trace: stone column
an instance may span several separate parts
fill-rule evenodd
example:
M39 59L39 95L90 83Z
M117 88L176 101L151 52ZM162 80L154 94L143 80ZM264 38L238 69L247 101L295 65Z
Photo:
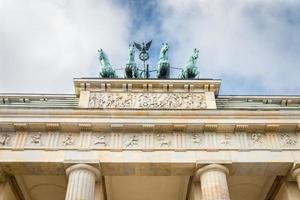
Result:
M296 180L298 185L299 191L300 189L300 168L295 169L292 173L292 175Z
M95 200L95 184L96 180L100 178L100 173L98 169L92 166L85 164L77 164L71 166L67 168L66 173L68 177L68 184L66 196L65 200Z
M211 164L201 168L197 171L197 175L199 175L200 179L202 195L202 200L230 200L229 192L227 182L227 175L229 174L229 170L224 166L217 164Z
M200 182L196 181L198 182L193 182L191 185L191 189L189 197L189 200L202 200L202 194L201 189Z
M95 200L105 200L104 192L102 184L104 184L100 181L99 180L96 184L95 195Z
M300 198L300 190L299 190L296 182L288 181L284 181L277 194L276 195L275 200L299 200Z

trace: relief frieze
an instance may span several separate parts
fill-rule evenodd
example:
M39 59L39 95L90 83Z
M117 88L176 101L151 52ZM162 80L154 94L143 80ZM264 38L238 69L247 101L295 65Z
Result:
M42 132L31 132L21 135L14 132L5 133L5 132L0 133L0 149L17 148L15 147L26 149L66 149L80 149L85 148L85 150L112 150L116 149L129 150L141 150L145 149L158 150L175 150L179 149L190 150L235 150L244 148L248 150L269 150L273 141L278 141L278 146L273 145L275 149L281 150L300 149L299 135L295 134L295 132L280 132L269 137L268 137L262 132L255 132L245 133L245 136L241 139L239 134L227 133L222 133L210 132L208 136L204 133L157 133L153 132L141 133L117 133L93 132L85 137L84 137L79 133L71 133L57 132L57 139L54 138L52 133ZM26 143L17 143L22 140ZM246 143L248 146L244 147Z
M99 93L95 92L90 94L89 101L89 105L88 103L89 108L100 108L105 109L109 108L130 109L205 109L206 107L205 97L204 93Z

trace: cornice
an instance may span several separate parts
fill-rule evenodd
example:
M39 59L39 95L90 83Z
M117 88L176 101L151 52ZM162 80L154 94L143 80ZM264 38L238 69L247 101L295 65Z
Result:
M12 123L0 123L0 132L10 132L14 131L19 132L36 132L40 131L55 132L63 131L80 132L90 132L97 131L104 132L129 133L127 132L136 133L150 132L159 133L204 133L202 132L211 133L246 133L260 131L258 132L273 133L282 131L286 131L288 132L293 131L299 134L300 132L299 126L300 122L296 123L276 123L278 124L264 122L258 123L241 123L235 120L230 123L210 123L216 120L211 120L209 124L198 120L187 123L185 123L180 120L175 122L174 120L162 121L161 119L153 122L152 124L150 120L146 121L142 120L133 122L128 120L122 121L107 121L106 123L99 121L89 122L89 123L82 121L54 122L32 121Z
M215 93L217 96L220 88L221 80L217 79L196 79L192 80L174 79L119 79L121 78L115 79L111 79L89 78L75 78L74 81L75 92L78 97L81 91L141 91L186 91L192 90L195 91L203 90L201 91L210 91Z
M85 115L86 116L114 116L163 116L179 116L202 117L209 116L222 117L231 116L235 117L244 116L254 116L266 118L271 117L291 117L295 116L300 117L300 110L263 110L199 110L162 110L135 110L105 109L57 109L49 108L45 109L15 108L2 108L0 111L0 117L8 116L12 115L23 116L21 115L30 117L36 115L47 115L47 117L56 116L81 116Z

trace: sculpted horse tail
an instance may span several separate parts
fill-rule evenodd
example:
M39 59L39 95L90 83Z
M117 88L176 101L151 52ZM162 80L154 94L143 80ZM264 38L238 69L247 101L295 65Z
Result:
M159 61L157 69L157 76L158 78L162 78L164 79L169 78L170 74L170 65L168 59L168 44L166 43L162 43L162 46L160 52Z
M101 49L98 50L99 56L99 58L101 66L101 70L99 74L100 77L105 78L115 78L117 77L115 71L111 66L111 65L107 56L103 50Z
M185 67L182 71L180 77L184 79L191 79L196 78L199 74L198 68L196 67L196 63L198 58L199 50L198 51L195 47L193 54L189 59Z
M125 68L125 74L126 78L139 78L139 75L137 66L135 60L135 45L133 44L134 45L129 45L129 58Z

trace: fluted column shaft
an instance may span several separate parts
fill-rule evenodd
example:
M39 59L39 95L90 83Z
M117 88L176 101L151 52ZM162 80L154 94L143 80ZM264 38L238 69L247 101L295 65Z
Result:
M292 175L296 180L298 185L299 191L300 189L300 168L295 169L292 173Z
M230 200L229 192L228 187L227 180L227 176L229 172L227 168L221 165L217 164L212 164L203 167L199 169L197 173L200 177L201 188L202 192L202 199L205 200Z
M66 172L69 178L68 179L68 184L66 196L65 200L95 200L95 185L96 179L98 179L100 175L99 170L96 168L92 166L85 164L77 164L67 168Z

